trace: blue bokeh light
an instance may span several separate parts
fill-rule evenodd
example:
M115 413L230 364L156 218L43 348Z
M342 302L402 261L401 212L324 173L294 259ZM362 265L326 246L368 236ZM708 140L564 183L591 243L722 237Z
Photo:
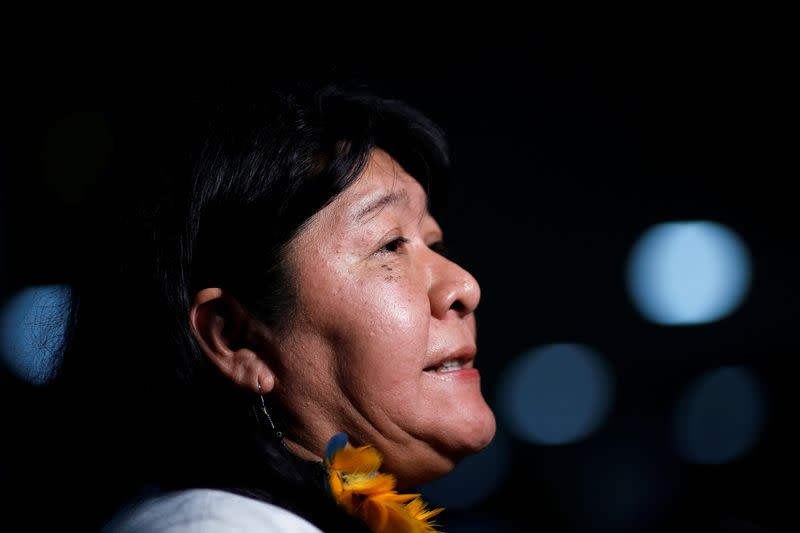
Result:
M55 362L54 358L58 353L64 338L69 295L69 287L62 285L28 287L12 296L5 304L0 312L0 354L8 370L19 378L34 384L44 384L49 378Z
M510 430L518 437L529 442L541 444L564 444L582 439L597 429L606 418L612 401L613 385L613 376L602 356L590 348L580 344L563 343L544 346L522 355L507 368L501 380L499 406L508 423Z
M463 459L451 473L425 486L421 491L434 506L442 506L449 509L468 509L492 495L501 485L507 476L511 461L511 449L507 437L499 430L490 445L479 453Z
M766 408L762 387L749 371L741 367L723 367L710 372L694 381L686 390L676 409L674 429L678 452L688 462L703 464L718 464L728 462L744 454L756 443L764 423Z
M647 231L634 246L629 260L627 274L628 288L633 302L644 317L653 322L665 325L688 325L719 320L734 310L746 295L751 279L751 264L750 255L745 245L731 230L715 222L703 221L661 223Z

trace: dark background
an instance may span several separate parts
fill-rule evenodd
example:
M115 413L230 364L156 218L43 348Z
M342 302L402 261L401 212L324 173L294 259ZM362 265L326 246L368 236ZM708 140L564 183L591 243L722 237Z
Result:
M331 11L300 16L264 15L245 30L245 14L207 29L187 30L188 24L122 31L120 20L107 20L88 30L59 24L4 37L2 141L0 158L0 294L4 299L26 285L60 283L71 249L83 188L106 175L118 145L132 135L131 111L197 94L215 95L223 81L327 73L360 79L385 95L403 98L436 120L449 135L457 179L443 226L452 249L482 285L479 362L486 396L494 406L502 372L516 356L533 347L554 342L581 342L604 354L617 384L612 412L599 430L579 442L561 446L530 445L509 436L510 450L501 488L466 512L453 509L444 522L453 530L568 531L794 531L798 468L794 431L797 379L798 216L795 205L796 44L786 12L734 12L584 13L565 16L507 11L464 13L399 11L388 14ZM626 292L624 270L632 244L653 223L686 219L713 219L736 231L751 251L754 272L751 289L742 305L721 321L693 328L651 325L638 314ZM681 391L701 373L726 365L746 365L764 386L767 409L764 429L753 449L723 465L689 465L673 450L670 416ZM24 443L27 429L58 413L27 412L25 398L33 389L3 373L0 379L4 433L0 462L14 463L13 450ZM52 149L54 132L76 116L101 121L109 135L88 143L99 151L87 160L82 139Z

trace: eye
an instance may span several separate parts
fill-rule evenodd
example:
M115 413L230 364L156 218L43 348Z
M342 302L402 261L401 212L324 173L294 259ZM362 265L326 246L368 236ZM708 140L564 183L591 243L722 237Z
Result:
M410 241L406 238L401 236L394 239L388 242L381 247L378 251L378 253L396 253L400 251L403 246Z

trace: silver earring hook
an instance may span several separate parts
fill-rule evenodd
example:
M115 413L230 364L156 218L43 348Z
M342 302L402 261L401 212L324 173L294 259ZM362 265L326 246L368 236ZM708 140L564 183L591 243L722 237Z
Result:
M273 421L271 416L268 411L266 405L260 382L260 378L257 378L257 385L261 406L261 410L266 417L272 431L275 437L279 439L283 439L283 433L279 430L277 428Z

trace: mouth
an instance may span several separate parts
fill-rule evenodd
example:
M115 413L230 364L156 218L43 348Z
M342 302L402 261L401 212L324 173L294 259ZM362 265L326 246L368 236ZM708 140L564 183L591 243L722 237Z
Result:
M438 358L434 363L423 369L424 372L439 374L444 374L473 368L476 349L474 346L468 346L459 349L443 357Z

